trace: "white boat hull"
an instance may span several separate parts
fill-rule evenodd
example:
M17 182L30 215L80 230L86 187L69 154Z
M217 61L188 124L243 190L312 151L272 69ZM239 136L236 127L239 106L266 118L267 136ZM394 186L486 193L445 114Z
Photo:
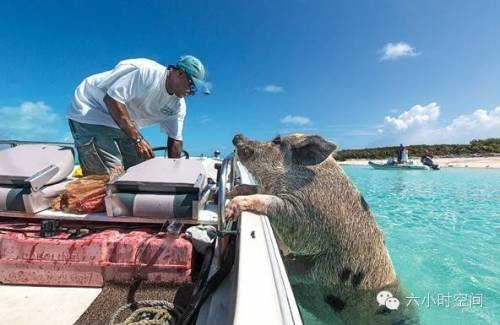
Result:
M406 164L383 164L370 161L368 163L371 167L375 169L394 170L429 170L429 167L424 165Z

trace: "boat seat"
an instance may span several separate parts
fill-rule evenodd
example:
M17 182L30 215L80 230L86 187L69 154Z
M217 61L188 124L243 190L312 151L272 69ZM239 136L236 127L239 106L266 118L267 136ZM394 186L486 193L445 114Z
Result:
M204 203L209 192L207 172L201 160L191 159L171 159L160 157L155 157L130 168L110 183L105 201L107 216L157 217L169 219L197 219L199 211Z
M71 173L74 167L74 158L72 148L45 144L26 144L2 150L0 150L0 210L7 211L23 211L29 214L35 213L48 208L50 206L49 197L56 195L60 190L64 188L63 184Z

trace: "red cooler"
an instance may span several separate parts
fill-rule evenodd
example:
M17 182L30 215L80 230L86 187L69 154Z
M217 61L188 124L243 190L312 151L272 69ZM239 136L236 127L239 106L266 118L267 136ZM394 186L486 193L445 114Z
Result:
M70 231L63 231L49 238L40 237L40 225L36 224L20 227L15 224L2 223L0 231L0 283L9 284L49 285L68 286L102 287L106 281L130 281L137 277L155 283L166 283L179 284L191 282L193 250L191 242L182 236L176 236L164 233L157 233L148 228L130 229L115 227L97 227L85 226L84 231L91 230L88 234L81 231L76 234L82 238L74 238Z

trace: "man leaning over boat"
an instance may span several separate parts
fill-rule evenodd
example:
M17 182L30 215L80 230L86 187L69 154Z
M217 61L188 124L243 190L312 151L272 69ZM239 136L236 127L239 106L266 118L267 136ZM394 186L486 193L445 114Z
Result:
M72 103L68 110L67 116L84 175L97 174L108 174L113 170L122 166L126 169L143 161L153 157L152 148L140 132L141 128L154 124L160 124L160 128L168 137L168 157L179 158L182 151L182 132L186 109L185 97L194 95L199 88L206 94L210 93L205 80L206 74L203 64L194 56L187 55L181 57L176 64L166 67L154 61L146 59L132 59L121 61L111 70L86 77L76 89Z

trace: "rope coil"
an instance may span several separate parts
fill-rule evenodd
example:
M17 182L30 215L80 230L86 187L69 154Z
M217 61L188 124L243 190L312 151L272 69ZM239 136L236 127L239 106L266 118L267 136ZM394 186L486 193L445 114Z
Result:
M111 325L167 325L171 324L172 316L170 312L174 310L174 305L168 301L160 300L146 300L122 305L112 316L108 324ZM133 311L123 322L117 323L116 321L124 311L131 308L133 306L143 306Z

